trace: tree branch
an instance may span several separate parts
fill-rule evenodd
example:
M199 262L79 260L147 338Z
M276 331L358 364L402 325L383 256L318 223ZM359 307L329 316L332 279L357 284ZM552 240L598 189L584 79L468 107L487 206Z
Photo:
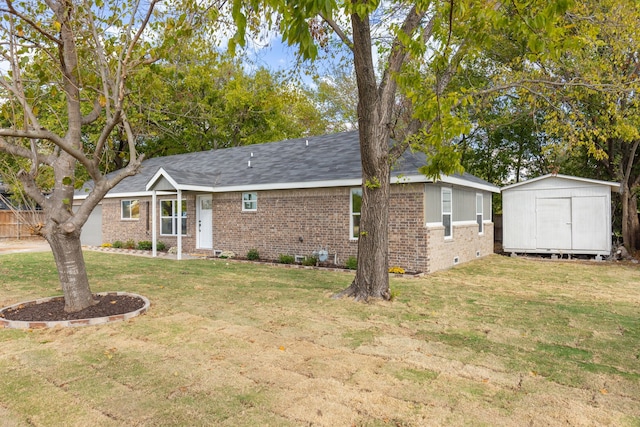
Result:
M31 19L23 14L17 11L13 6L13 2L10 0L6 0L6 2L8 9L0 9L0 12L6 12L17 17L21 20L28 24L28 25L48 39L59 45L63 42L44 30L43 28ZM46 2L50 7L50 1L48 0Z
M320 15L323 20L328 24L348 48L353 52L353 43L333 19L330 18L321 13Z
M31 159L31 161L37 164L43 164L52 165L56 157L50 155L46 155L39 153L35 153L36 158L34 160L34 153L30 150L22 146L14 144L7 142L4 136L13 136L11 135L0 135L0 151L13 155L27 159Z
M102 107L99 99L95 99L92 111L88 114L82 117L81 122L82 125L86 125L91 123L98 119L102 110Z
M395 99L397 85L393 79L393 75L399 72L409 53L405 46L401 42L397 35L392 44L391 52L389 56L388 65L385 69L378 89L378 93L382 103L382 105L386 105ZM426 12L419 12L417 5L414 5L406 17L399 31L409 36L413 34L426 14ZM435 15L428 24L425 33L428 32L430 37L433 27Z

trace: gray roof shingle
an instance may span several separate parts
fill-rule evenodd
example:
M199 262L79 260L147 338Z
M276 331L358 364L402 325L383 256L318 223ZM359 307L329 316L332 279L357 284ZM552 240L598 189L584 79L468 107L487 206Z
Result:
M361 169L358 131L352 131L321 136L295 139L269 143L153 158L143 162L140 171L137 175L126 178L109 192L110 194L135 193L144 191L149 181L161 167L181 186L231 187L242 187L275 184L287 184L356 179L361 178ZM425 164L425 154L407 151L393 168L392 175L417 175L419 167ZM465 173L456 177L472 183L480 183L490 186L487 182Z

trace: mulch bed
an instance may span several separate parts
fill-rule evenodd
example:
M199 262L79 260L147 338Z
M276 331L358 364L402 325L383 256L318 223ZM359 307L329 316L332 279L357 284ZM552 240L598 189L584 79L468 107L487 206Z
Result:
M8 320L17 321L38 322L61 321L81 319L88 319L113 316L132 312L141 308L146 304L142 298L126 295L94 295L94 298L98 303L81 311L73 313L66 313L64 310L64 298L60 296L49 301L37 304L33 303L27 303L4 311L0 313L0 317Z

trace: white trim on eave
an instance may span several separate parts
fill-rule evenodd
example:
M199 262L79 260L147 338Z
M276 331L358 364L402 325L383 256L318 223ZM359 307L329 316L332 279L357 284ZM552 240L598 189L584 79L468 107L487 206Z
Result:
M615 191L619 191L620 187L620 183L614 182L604 181L586 178L565 175L557 174L548 174L534 178L524 181L512 184L501 188L502 191L510 189L529 184L534 182L539 181L550 178L556 178L565 179L570 181L574 181L599 185L608 186Z
M161 167L146 185L146 191L109 193L104 198L143 197L152 195L151 187L163 176L176 190L213 193L240 192L271 190L304 189L316 188L349 187L362 186L362 178L297 182L219 186L180 185ZM458 177L445 175L440 178L440 182L496 193L500 192L499 188L492 185L473 182ZM433 180L423 175L407 175L395 176L391 178L391 184L426 183L433 182ZM175 193L167 191L158 191L158 195ZM87 198L83 195L74 197L76 199Z

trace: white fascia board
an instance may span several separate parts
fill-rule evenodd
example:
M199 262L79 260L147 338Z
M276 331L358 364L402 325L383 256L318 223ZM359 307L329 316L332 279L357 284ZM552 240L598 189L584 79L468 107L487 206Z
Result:
M145 189L149 192L153 186L159 178L163 177L176 189L178 189L178 183L161 167L147 183Z
M334 180L328 180L301 182L256 184L251 184L232 186L223 186L217 187L213 186L181 185L174 181L162 168L147 182L146 191L141 192L115 193L108 193L104 198L143 197L152 195L150 189L157 180L162 176L166 178L177 190L210 193L241 192L246 191L276 190L297 189L341 187L358 187L362 185L362 179L358 178ZM489 185L485 185L450 176L443 176L441 179L442 182L498 193L500 188ZM393 184L422 183L433 182L433 180L423 175L405 175L392 177L390 181ZM175 194L167 191L162 192L158 191L157 195Z
M525 185L552 177L555 177L568 180L594 184L601 185L609 186L612 190L616 191L620 189L620 184L616 182L603 181L599 180L592 179L580 177L571 176L559 174L548 174L542 176L509 185L501 188L503 191L509 189Z
M214 186L194 185L184 185L180 184L171 177L172 176L161 167L152 178L147 182L146 189L147 191L151 191L151 189L155 184L160 177L164 177L176 190L186 191L203 192L213 192Z
M495 185L478 183L454 176L444 175L437 181L459 186L481 190L496 193L500 193L500 188ZM423 175L402 175L391 178L391 184L416 183L425 183L434 182L434 180Z
M361 186L362 180L360 177L355 179L331 180L302 182L280 183L256 184L251 184L235 186L214 187L211 191L215 193L249 191L272 190L295 189L315 188L338 187Z
M454 176L443 175L440 179L441 182L447 183L464 187L472 188L476 189L490 192L495 193L500 193L500 188L496 186L489 184L478 183Z
M151 191L139 191L137 192L129 192L113 193L109 193L103 197L105 199L118 198L122 199L126 199L147 197L151 197L153 192ZM158 191L156 194L159 196L171 195L175 195L177 192L169 191ZM80 199L78 196L74 199Z

